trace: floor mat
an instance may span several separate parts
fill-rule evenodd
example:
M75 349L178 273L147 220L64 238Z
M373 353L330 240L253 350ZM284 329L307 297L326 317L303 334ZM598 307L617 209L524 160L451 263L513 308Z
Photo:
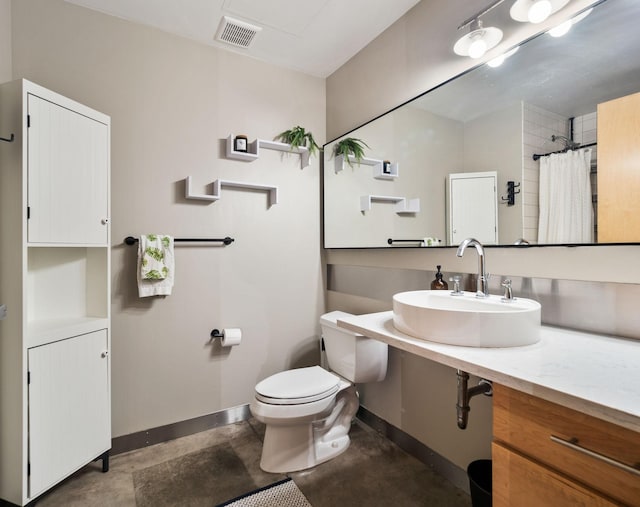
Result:
M288 478L271 485L251 492L219 505L218 507L312 507L306 498L291 479Z

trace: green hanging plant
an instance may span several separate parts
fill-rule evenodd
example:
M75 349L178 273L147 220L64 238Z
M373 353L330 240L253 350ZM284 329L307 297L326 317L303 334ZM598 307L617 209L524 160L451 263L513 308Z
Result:
M364 149L369 147L365 142L359 139L349 137L341 140L335 145L334 152L334 156L343 155L345 161L352 167L353 167L350 157L351 155L358 165L364 157L365 153Z
M320 150L320 149L311 132L307 132L302 126L297 126L293 128L280 133L274 139L291 145L292 150L301 147L305 147L309 149L309 154L313 155Z

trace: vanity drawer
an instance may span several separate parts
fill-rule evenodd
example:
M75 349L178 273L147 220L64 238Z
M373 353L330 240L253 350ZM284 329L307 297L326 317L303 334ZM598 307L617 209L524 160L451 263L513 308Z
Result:
M493 505L497 507L507 506L530 507L553 506L570 506L613 507L619 505L591 490L578 484L546 467L534 462L519 454L506 448L500 444L494 442L492 446L493 464L493 485L492 489Z
M630 470L640 464L640 434L599 419L506 387L494 384L493 411L493 432L495 441L554 469L559 472L578 481L624 504L640 507L640 469Z

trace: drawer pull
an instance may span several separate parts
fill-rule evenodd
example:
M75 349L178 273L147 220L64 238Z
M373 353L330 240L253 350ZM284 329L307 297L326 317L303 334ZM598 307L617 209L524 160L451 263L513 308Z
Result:
M599 460L637 476L640 476L640 469L626 464L581 446L577 444L578 439L574 438L570 440L566 440L562 438L551 435L550 438L553 442L557 443L576 451L582 453Z

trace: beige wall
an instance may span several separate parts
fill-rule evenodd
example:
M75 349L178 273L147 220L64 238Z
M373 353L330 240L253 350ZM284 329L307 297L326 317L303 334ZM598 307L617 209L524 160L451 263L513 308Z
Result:
M464 127L464 172L498 171L498 219L499 229L498 234L499 244L511 244L524 236L523 225L522 196L516 196L514 206L508 206L500 198L507 195L507 182L510 180L520 184L522 190L523 176L522 160L523 142L523 115L521 103L517 103L498 111L495 111L466 122Z
M379 160L387 159L399 165L399 177L394 180L375 179L371 166L353 164L353 168L345 164L343 171L335 172L334 143L327 146L325 150L324 193L331 196L324 211L325 229L330 233L325 235L325 245L333 248L348 247L387 247L387 238L415 238L434 237L446 241L445 224L445 199L444 188L447 174L461 171L463 166L462 154L463 124L434 114L418 107L405 107L363 126L349 135L367 142L366 157ZM417 214L400 215L395 212L395 203L374 203L367 212L361 212L359 205L360 197L365 195L384 196L400 196L409 199L420 198L420 210ZM397 132L408 132L407 136L400 136Z
M0 0L0 84L12 80L12 73L11 64L12 60L11 53L12 45L11 38L12 34L11 25L11 0Z
M473 2L452 2L448 0L425 0L327 79L327 135L332 139L438 83L443 82L474 64L470 59L456 57L451 50L458 24L478 10ZM396 425L463 468L472 460L490 456L491 400L482 396L472 400L469 427L464 431L457 429L455 415L455 370L392 350L389 375L383 383L363 386L361 403L384 419ZM640 247L631 245L618 247L557 247L522 249L487 249L487 270L496 275L516 275L533 277L640 283ZM440 263L446 277L449 272L475 273L478 261L473 253L460 259L455 256L455 248L442 249L362 250L328 250L326 256L327 263L432 270ZM389 309L388 304L329 291L327 308L362 313ZM505 34L508 46L542 28L523 25L518 32ZM588 1L573 1L562 12L564 16L592 3Z
M112 383L113 431L114 437L249 403L257 380L291 366L312 363L317 359L318 318L324 309L319 238L319 161L313 157L311 166L301 170L298 156L264 150L259 160L250 163L225 159L222 139L234 132L267 139L299 123L316 134L317 140L324 143L325 121L324 81L94 12L59 0L19 0L12 3L14 78L26 78L112 116L112 255L113 323ZM135 282L136 248L122 245L124 236L158 231L180 237L235 237L232 246L176 246L176 282L171 297L138 299ZM196 192L204 192L207 184L218 178L279 186L279 203L269 208L266 193L223 189L222 198L214 203L184 200L183 178L192 175ZM208 342L211 329L240 326L244 333L242 345L223 352Z

